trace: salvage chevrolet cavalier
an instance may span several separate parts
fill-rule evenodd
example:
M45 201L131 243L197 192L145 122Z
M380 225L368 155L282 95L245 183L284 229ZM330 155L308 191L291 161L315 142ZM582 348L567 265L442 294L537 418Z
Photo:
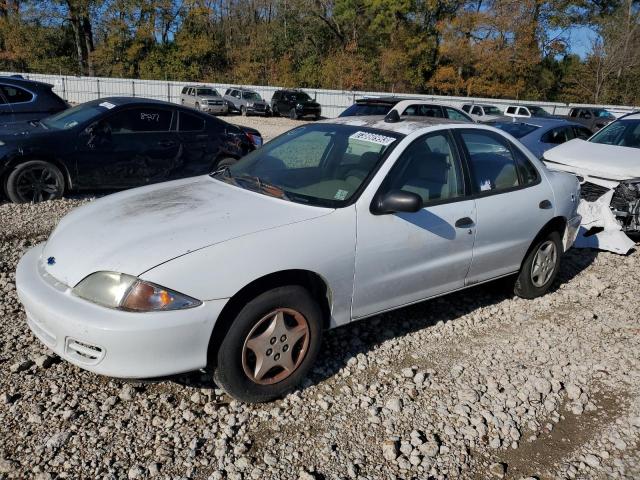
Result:
M501 277L515 275L515 294L529 299L544 294L555 279L563 252L572 245L580 219L576 212L578 183L573 175L550 171L509 135L487 126L451 122L445 119L404 119L391 124L380 117L345 118L302 126L284 134L232 165L210 175L149 186L108 196L73 211L63 219L45 243L28 250L18 265L15 283L31 329L40 340L66 360L95 373L119 377L154 377L211 367L216 382L234 397L247 402L265 401L279 396L300 383L318 355L323 330Z

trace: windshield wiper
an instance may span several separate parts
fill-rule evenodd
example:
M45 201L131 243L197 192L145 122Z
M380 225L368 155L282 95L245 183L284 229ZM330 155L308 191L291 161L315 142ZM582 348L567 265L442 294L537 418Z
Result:
M244 173L237 177L233 177L237 180L248 181L257 187L257 191L278 198L289 200L284 190L280 187L264 180L257 176Z

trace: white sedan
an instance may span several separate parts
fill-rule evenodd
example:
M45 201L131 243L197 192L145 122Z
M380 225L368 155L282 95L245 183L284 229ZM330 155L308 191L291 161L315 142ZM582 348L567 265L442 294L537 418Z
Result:
M502 277L514 276L514 293L528 299L544 294L556 278L562 254L573 244L580 219L576 211L579 188L575 175L550 171L510 135L486 126L435 119L386 121L378 117L349 117L301 126L282 135L235 164L210 175L149 186L103 197L66 215L46 242L28 251L20 261L15 279L30 329L48 347L76 366L104 375L137 378L161 376L210 367L218 384L239 400L254 402L272 399L295 387L307 374L319 351L323 330Z

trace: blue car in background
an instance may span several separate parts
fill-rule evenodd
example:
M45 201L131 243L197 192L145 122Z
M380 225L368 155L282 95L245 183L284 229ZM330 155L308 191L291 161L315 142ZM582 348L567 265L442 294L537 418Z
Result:
M561 119L547 118L532 118L519 121L508 122L510 121L486 122L490 125L500 129L508 133L517 139L524 145L538 158L542 158L544 152L558 145L566 142L575 138L584 139L591 137L592 133L589 129L580 124Z

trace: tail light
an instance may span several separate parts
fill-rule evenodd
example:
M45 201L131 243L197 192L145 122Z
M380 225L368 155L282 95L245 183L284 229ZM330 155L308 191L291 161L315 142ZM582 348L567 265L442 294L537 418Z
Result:
M248 132L244 132L249 141L257 148L261 147L263 143L263 139L260 135L256 135Z

